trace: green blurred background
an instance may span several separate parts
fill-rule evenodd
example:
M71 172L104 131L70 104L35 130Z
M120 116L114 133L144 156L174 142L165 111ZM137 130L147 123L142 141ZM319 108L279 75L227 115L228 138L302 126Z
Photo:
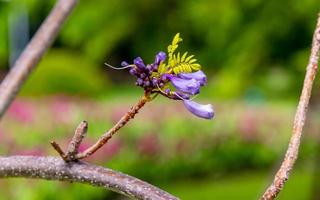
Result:
M154 184L183 199L257 199L268 185L284 154L289 139L294 112L299 96L308 59L313 31L320 5L316 0L295 1L283 0L197 0L96 0L86 1L82 0L78 5L64 26L53 46L44 57L0 123L0 154L5 155L19 154L28 155L55 155L48 142L55 139L65 146L72 135L74 129L80 121L86 119L89 123L89 133L82 147L88 146L117 121L143 93L140 88L134 87L134 78L125 70L116 71L105 67L104 62L117 66L124 60L131 61L139 55L148 63L152 62L156 53L161 50L165 51L175 33L180 32L184 40L180 48L196 55L208 77L209 84L201 90L198 101L213 103L217 115L211 122L193 117L179 102L174 102L160 97L145 106L136 118L119 132L109 143L88 161L130 174ZM0 1L0 77L3 78L18 55L48 14L55 1L29 0ZM318 143L320 128L320 83L317 79L315 86L299 159L291 178L278 199L319 199L320 168L320 147ZM0 181L0 199L125 199L114 193L101 189L79 184L61 183L39 180L10 179Z

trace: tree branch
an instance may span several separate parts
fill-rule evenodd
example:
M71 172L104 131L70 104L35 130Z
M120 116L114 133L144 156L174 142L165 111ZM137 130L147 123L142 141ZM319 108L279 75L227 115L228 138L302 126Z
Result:
M33 38L19 57L15 63L13 67L2 82L0 86L0 118L2 117L9 106L19 91L22 85L35 67L38 63L43 55L52 43L57 35L63 23L72 11L78 0L59 0L54 7L49 15L43 23Z
M24 156L11 156L9 157L0 157L0 178L13 177L36 178L40 179L53 180L77 182L89 184L95 186L103 187L135 199L169 200L177 200L178 198L173 196L166 192L158 188L138 179L122 173L106 168L79 161L66 163L65 161L57 157L46 157Z
M68 159L58 144L54 142L51 143L59 153L65 160L55 157L14 156L8 157L0 157L0 178L11 177L40 178L42 179L68 181L85 183L106 188L135 199L143 199L176 200L177 198L151 185L136 178L105 168L78 161L76 162L64 162L76 155L80 143L84 136L87 122L83 122L78 128L67 150ZM76 4L79 0L59 0L37 32L15 63L12 69L5 77L0 86L0 118L1 118L19 91L21 87L30 74L54 40L67 17L68 17ZM104 141L107 142L115 132L130 120L145 103L143 98L141 102L141 107L134 107L128 114L127 118L122 118L115 128L111 130L110 135L106 135L102 137L102 142L93 147L90 151L82 155L85 157L96 151Z
M97 142L82 152L79 152L79 148L82 141L87 131L88 125L86 121L81 122L77 128L73 137L70 142L68 147L66 154L59 145L54 141L51 142L51 144L61 157L61 158L67 162L74 161L85 158L93 154L98 150L111 139L113 135L130 121L138 112L145 104L145 103L149 101L149 96L145 94L138 102L135 106L131 107L125 114L110 130L106 132L99 138Z
M74 156L76 160L77 159L82 159L87 157L93 154L94 153L112 138L112 137L116 132L130 121L130 119L133 119L134 117L138 112L145 104L148 100L148 98L145 94L138 102L135 106L134 106L117 122L110 130L106 132L101 136L97 142L83 152L78 154Z
M275 198L282 189L286 181L288 180L290 172L291 171L298 156L298 154L302 132L306 117L308 105L312 90L313 83L315 78L318 66L319 55L320 43L320 14L318 14L318 18L317 23L313 37L311 52L308 64L303 87L298 106L296 112L294 122L292 135L289 144L285 157L280 167L280 168L276 174L272 183L267 189L261 198L261 199L266 200L271 200Z

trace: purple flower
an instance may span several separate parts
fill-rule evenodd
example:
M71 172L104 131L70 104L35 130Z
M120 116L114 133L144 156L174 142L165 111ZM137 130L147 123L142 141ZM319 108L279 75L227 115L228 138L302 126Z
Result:
M152 82L153 86L155 86L156 87L158 83L158 79L154 77L153 76Z
M169 76L168 77L172 84L177 90L182 92L185 93L193 95L198 94L200 91L200 84L197 80L193 79L188 79L190 80L180 78L175 76L171 76L173 75Z
M117 68L107 64L106 65L115 69L129 69L130 74L136 77L136 85L144 89L145 95L150 98L150 100L160 94L170 99L177 100L182 100L189 111L195 115L202 118L209 119L213 118L214 112L211 104L203 105L197 103L191 100L200 92L201 86L207 85L207 78L204 72L200 70L200 64L195 63L196 59L192 59L193 55L187 57L187 51L183 54L173 52L178 48L178 43L183 40L180 38L179 33L175 35L171 44L168 48L168 60L166 53L160 50L156 55L153 63L145 64L141 57L137 57L133 60L133 64L130 64L124 61L120 64L124 67ZM184 67L185 64L189 65L189 68Z
M185 79L194 79L200 82L200 85L203 86L207 83L207 78L203 71L200 70L192 73L182 73L178 74L178 77Z
M139 76L139 74L136 69L137 68L131 68L129 71L129 73L137 77Z
M212 119L214 116L214 111L212 105L210 104L205 105L199 104L193 101L189 100L184 100L184 104L189 111L195 115L201 118L210 119Z
M125 67L129 65L126 61L122 61L121 64L122 67Z
M143 79L139 78L138 78L136 82L136 85L140 86L143 85L143 81L144 83Z
M134 63L140 70L144 71L148 70L147 69L141 57L138 57L134 59Z
M154 63L156 65L160 65L160 63L166 59L166 53L163 52L161 51L156 55Z
M150 81L145 81L144 84L146 87L150 86Z

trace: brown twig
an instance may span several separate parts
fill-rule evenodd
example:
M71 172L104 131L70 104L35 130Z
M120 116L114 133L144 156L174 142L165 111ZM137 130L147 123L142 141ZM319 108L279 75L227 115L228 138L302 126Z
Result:
M56 142L52 141L51 144L61 157L61 158L67 162L72 161L74 161L85 158L93 154L111 139L114 134L131 120L145 104L147 102L150 100L148 95L146 92L145 94L138 102L135 106L131 107L131 109L127 112L125 114L111 129L103 134L95 144L88 148L83 152L78 152L80 144L85 136L87 129L88 125L86 121L81 122L77 128L73 137L68 146L67 153L65 153L62 149Z
M68 158L62 149L59 144L54 141L51 141L50 143L52 146L58 153L63 160L67 162L68 160Z
M0 157L0 178L13 177L35 178L51 180L78 182L106 188L134 199L163 200L178 200L178 198L158 188L136 178L130 176L110 169L97 166L80 161L67 163L57 157L46 157L24 156L12 156L8 157Z
M8 107L16 96L22 85L27 78L38 63L43 55L52 43L59 31L63 23L70 14L76 4L78 0L59 0L39 29L25 49L19 57L10 72L6 76L2 82L0 86L0 118L2 117Z
M78 126L75 131L75 133L73 137L68 146L66 155L69 159L70 160L74 160L76 155L78 154L80 145L87 132L88 127L88 123L86 121L82 121Z
M289 145L283 161L280 168L276 174L272 183L267 189L261 198L263 200L271 200L275 198L282 189L285 183L288 179L289 175L298 156L298 154L302 132L306 117L309 101L311 94L313 84L317 70L318 66L319 55L320 43L320 15L319 13L317 23L313 37L311 52L308 64L303 87L298 106L296 112L294 121L293 130Z
M69 143L66 153L63 151L59 144L54 141L51 141L50 143L64 161L68 162L77 160L76 157L77 153L78 154L81 143L86 134L88 126L88 124L86 121L82 121L78 126L76 129L73 137Z
M97 143L82 153L78 155L78 149L85 133L85 126L80 126L77 130L69 146L66 154L55 141L50 143L63 159L52 157L13 156L11 157L0 157L0 178L7 177L16 177L37 178L88 183L95 186L101 186L136 199L154 199L173 200L179 199L151 185L133 177L128 176L112 170L96 166L81 162L65 162L75 159L85 158L96 151L111 138L113 134L128 122L138 111L147 102L147 98L142 98L137 105L132 108L111 130L101 137ZM0 86L0 118L1 118L19 91L21 87L30 74L54 40L67 17L68 17L76 4L79 0L58 0L58 1L35 35L17 60L9 73L5 77ZM75 153L78 157L74 158Z
M129 110L113 127L108 131L102 135L96 143L87 149L85 151L74 156L75 159L82 159L87 157L93 154L94 153L106 143L107 143L115 133L132 119L134 118L134 117L138 112L145 104L149 99L147 95L144 95L138 102L138 103Z

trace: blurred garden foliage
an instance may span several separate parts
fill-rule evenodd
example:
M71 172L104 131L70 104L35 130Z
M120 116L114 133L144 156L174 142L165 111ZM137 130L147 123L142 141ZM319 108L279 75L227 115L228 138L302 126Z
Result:
M45 94L58 91L69 93L77 92L81 94L94 95L103 93L107 87L114 83L126 84L132 81L126 73L107 69L103 65L104 61L117 66L124 59L130 61L139 55L149 62L153 61L155 53L166 48L172 37L177 32L181 32L184 39L184 48L190 49L192 54L196 54L200 63L211 75L208 96L223 99L237 97L245 97L261 99L266 98L275 98L296 97L299 91L308 55L312 32L320 4L315 0L298 1L256 0L201 0L197 1L187 0L164 1L160 0L134 0L130 1L120 0L91 0L89 1L80 1L76 9L64 27L54 45L54 51L48 53L40 67L45 69L41 70L28 82L29 86L25 90L25 94L39 92ZM28 0L0 1L0 68L5 71L8 67L8 13L18 5L26 5L28 10L30 23L30 36L34 33L53 5L54 1ZM63 75L64 81L63 85L47 81L42 81L48 78L60 80ZM79 88L75 89L73 84L79 84ZM88 91L87 87L92 87L93 91ZM41 91L38 85L41 82Z
M195 54L208 77L209 84L201 90L202 96L214 104L217 114L215 121L204 121L189 115L180 102L169 102L163 98L158 98L144 108L135 119L89 160L95 162L165 187L179 195L192 199L192 191L202 192L201 187L194 190L186 189L187 179L197 179L189 185L198 184L198 180L213 177L214 181L225 175L239 174L242 181L230 184L235 191L229 192L217 181L222 196L252 193L258 197L270 179L253 174L265 170L263 174L267 175L283 155L287 144L295 104L287 100L296 100L300 92L309 53L312 34L320 4L317 0L292 1L288 0L133 0L80 0L78 5L62 29L57 39L22 89L21 96L11 105L0 127L0 154L55 155L48 142L55 139L65 147L76 125L83 119L89 120L89 133L82 148L87 147L123 115L142 93L126 70L117 71L104 67L104 61L118 67L123 60L131 61L139 55L148 63L153 62L154 56L160 50L165 51L173 36L179 31L184 39L181 51L190 50L189 54ZM0 184L1 192L0 200L9 199L102 199L114 194L108 193L104 190L75 184L62 183L58 184L42 181L2 180ZM11 12L21 9L27 9L29 24L29 36L33 35L54 4L54 0L18 0L0 1L0 76L4 76L10 66L9 18ZM319 168L315 157L319 157L318 135L319 131L319 112L313 107L307 126L306 133L298 163L308 160L304 167ZM298 187L286 193L293 196L284 199L292 199L302 191L306 192L312 186L293 181ZM241 189L248 176L242 176L244 171L249 171L254 180L248 189ZM206 187L208 199L214 196L211 185ZM241 99L262 102L264 104L249 104ZM313 176L308 168L308 174L319 182L320 176ZM315 93L320 90L320 82L316 81ZM260 181L262 188L253 185ZM103 97L98 99L81 97ZM113 97L103 98L114 93Z
M222 198L235 192L242 197L250 196L251 200L260 193L265 184L269 183L270 168L277 166L278 160L284 152L290 132L289 126L294 107L287 104L283 105L275 105L271 104L260 106L241 103L237 104L224 103L215 108L219 111L219 119L215 122L201 120L189 114L179 102L167 104L166 101L158 101L153 104L149 104L147 109L142 110L135 118L135 122L122 129L120 134L115 136L107 145L86 160L121 171L166 188L183 199L193 199L192 194L204 197L200 199L211 199L212 195L218 195ZM116 122L126 109L134 102L133 98L113 98L107 101L93 101L62 96L55 96L33 99L15 100L8 111L2 123L7 126L0 126L0 154L11 155L19 154L26 155L55 155L54 150L50 147L49 143L53 138L66 147L76 124L84 118L89 121L88 137L82 142L81 150L93 144L98 137L109 127ZM0 180L0 186L3 190L0 200L17 198L25 200L73 198L82 199L102 199L109 198L114 199L115 194L101 189L76 184L36 181L8 180ZM314 158L319 157L318 135L319 131L319 113L312 111L308 124L297 167L304 172L300 179L303 183L294 181L299 189L289 189L291 196L283 199L294 199L295 195L301 196L310 193L310 185L319 181L319 177L313 175L313 171L317 171L319 164ZM205 189L180 189L191 184L201 184ZM242 177L240 182L228 179L233 176ZM228 189L223 187L234 187L228 195ZM209 186L208 179L217 185ZM247 189L242 189L245 184ZM229 199L239 199L233 197Z

